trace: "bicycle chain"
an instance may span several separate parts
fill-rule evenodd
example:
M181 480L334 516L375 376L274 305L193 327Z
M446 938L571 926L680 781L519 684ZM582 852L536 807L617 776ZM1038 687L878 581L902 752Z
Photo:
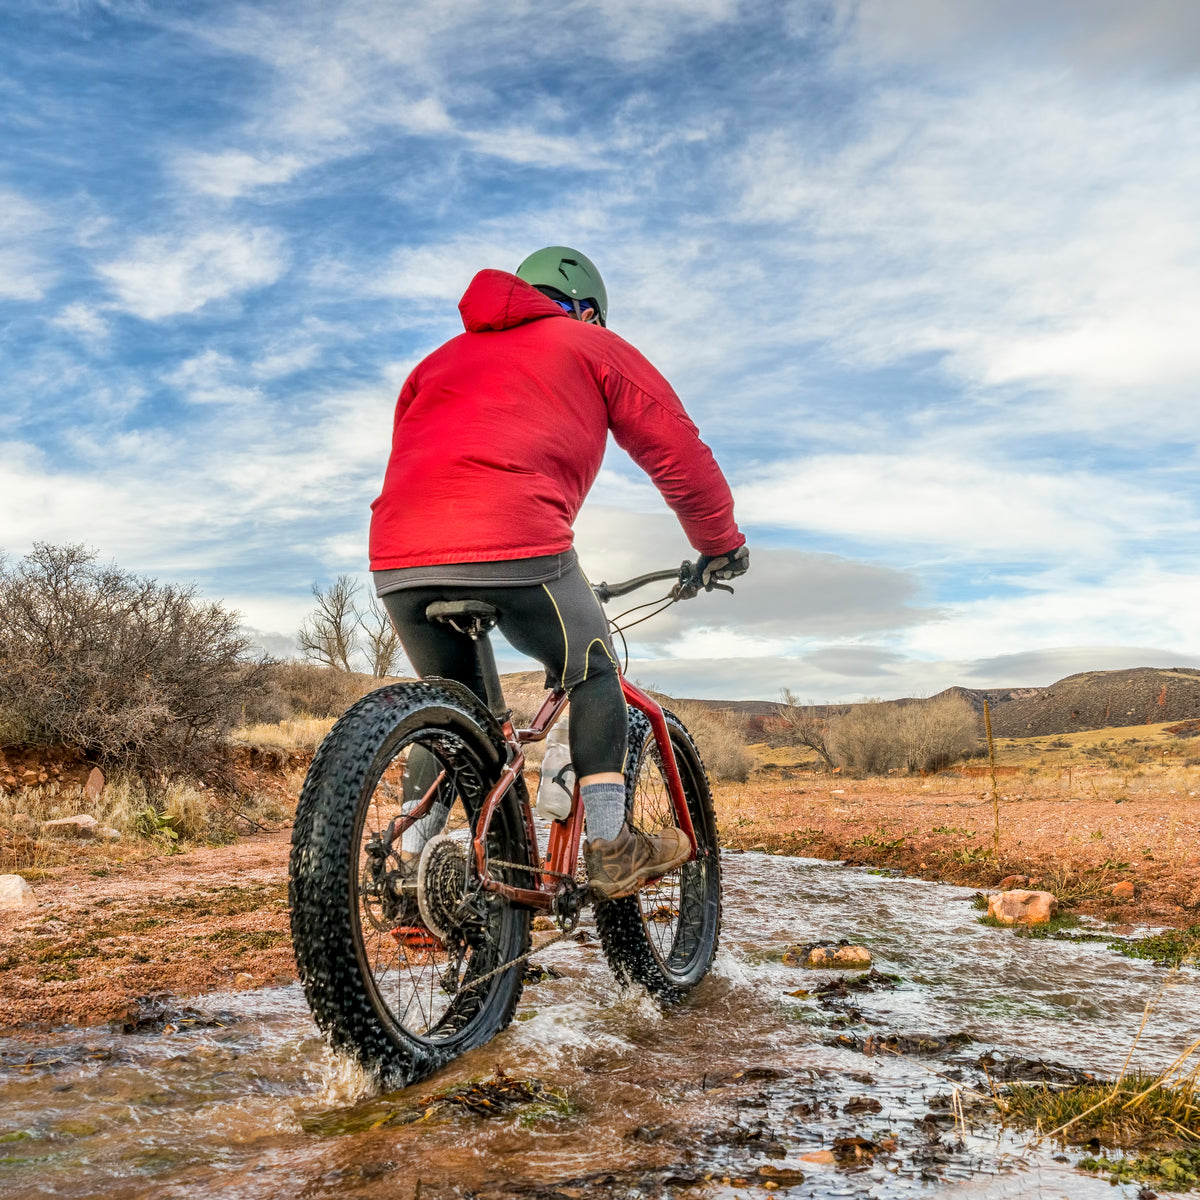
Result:
M571 929L561 932L542 944L478 977L459 989L459 994L471 990L518 965L528 961L535 955L571 937L575 930L574 925ZM533 874L545 874L556 878L578 882L574 875L525 864L489 859L489 867L493 866L524 871Z

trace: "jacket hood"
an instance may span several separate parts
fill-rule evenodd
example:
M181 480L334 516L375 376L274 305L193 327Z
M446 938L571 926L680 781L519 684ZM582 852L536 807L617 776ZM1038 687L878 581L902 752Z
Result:
M507 329L534 319L566 315L559 306L531 285L511 273L493 269L485 269L477 273L462 296L458 306L465 329L469 332Z

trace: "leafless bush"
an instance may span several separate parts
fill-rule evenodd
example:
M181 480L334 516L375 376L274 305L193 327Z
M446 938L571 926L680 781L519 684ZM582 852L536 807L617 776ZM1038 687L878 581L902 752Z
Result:
M801 706L793 693L786 688L781 691L782 704L776 709L776 720L782 727L792 742L816 751L828 769L833 769L836 765L830 747L832 723L849 710L842 708L828 711L822 716L815 705Z
M734 713L723 711L700 702L668 702L669 708L677 715L687 728L696 744L710 778L722 781L745 782L754 766L754 759L746 745L741 721Z
M29 745L62 743L77 748L105 765L147 774L201 773L211 765L213 747L240 718L244 705L261 687L264 666L249 659L249 640L239 632L238 614L197 598L194 588L168 585L96 562L96 555L83 547L37 544L30 556L12 566L0 559L0 738Z
M896 722L896 707L877 700L871 700L852 706L843 714L831 721L829 744L831 754L838 766L864 774L877 774L885 772L899 763L902 753Z
M831 719L828 736L831 754L838 766L863 774L879 774L900 766L910 771L936 770L972 751L976 743L978 720L969 703L960 697L947 696L936 699L899 704L875 700L854 705L843 714Z
M970 704L960 696L945 696L908 704L899 708L896 717L897 733L902 750L903 763L910 772L938 770L974 751L977 742L979 720Z

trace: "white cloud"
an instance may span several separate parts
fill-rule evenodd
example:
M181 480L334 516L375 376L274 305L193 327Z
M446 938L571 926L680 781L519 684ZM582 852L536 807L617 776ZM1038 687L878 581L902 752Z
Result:
M228 200L236 198L259 187L283 184L293 179L305 167L302 158L293 154L257 155L238 150L210 153L190 150L180 153L175 162L176 170L187 187L196 192Z
M1064 572L1050 572L1026 580L1022 592L944 604L945 615L904 632L901 646L908 655L927 658L980 659L1074 646L1155 647L1188 656L1200 656L1200 634L1194 616L1200 609L1200 572L1166 568L1148 560L1123 562L1091 579L1075 578Z
M214 227L200 232L145 236L134 241L126 256L98 267L100 275L108 281L121 307L146 320L159 321L171 316L195 312L209 302L270 285L283 275L288 261L283 237L271 228Z
M230 358L211 348L194 357L186 360L164 376L165 381L177 390L186 401L192 404L232 404L250 406L263 403L263 395L255 388L248 388L240 382L246 373Z
M13 300L32 301L40 299L53 281L56 273L39 238L55 224L50 214L22 196L10 190L0 189L0 297Z
M1187 498L1137 487L1089 471L1037 469L1016 462L992 463L980 456L955 458L946 453L907 451L899 445L890 453L819 455L773 464L735 489L739 518L751 525L806 530L874 545L932 547L956 560L1002 557L1007 560L1082 561L1110 555L1128 543L1198 527Z
M1057 0L1049 5L1039 0L1009 0L1005 5L983 0L856 0L852 6L857 46L863 53L936 64L942 69L957 61L965 71L982 57L1027 61L1033 56L1062 61L1097 70L1187 71L1200 66L1200 9L1178 0L1144 0L1133 6L1122 0Z
M75 302L65 306L52 323L56 326L75 334L83 341L95 343L103 341L110 334L110 326L96 307L80 302Z
M850 140L832 146L802 126L755 135L741 163L748 184L738 216L749 226L759 223L777 252L764 261L762 287L784 269L799 301L794 321L780 313L780 339L821 339L846 363L871 368L936 354L956 380L972 390L1015 386L1040 393L1040 404L1023 404L1021 417L1032 428L1153 431L1191 419L1180 407L1200 369L1200 341L1189 334L1200 322L1200 238L1194 217L1194 197L1200 189L1200 127L1194 119L1200 82L1164 89L1131 81L1101 90L1078 81L1016 69L937 89L921 82L885 82L865 94Z

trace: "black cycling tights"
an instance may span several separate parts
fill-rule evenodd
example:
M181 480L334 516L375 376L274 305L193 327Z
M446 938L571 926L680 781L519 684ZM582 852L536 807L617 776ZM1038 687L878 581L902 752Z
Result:
M400 637L413 668L421 677L436 675L462 682L482 699L487 699L472 640L445 625L428 622L425 609L433 601L475 598L494 606L499 612L498 628L514 648L540 662L547 671L547 686L564 686L571 697L570 747L576 774L581 777L604 772L623 772L627 747L627 714L604 614L578 566L560 578L540 585L496 587L424 585L388 593L381 598Z

